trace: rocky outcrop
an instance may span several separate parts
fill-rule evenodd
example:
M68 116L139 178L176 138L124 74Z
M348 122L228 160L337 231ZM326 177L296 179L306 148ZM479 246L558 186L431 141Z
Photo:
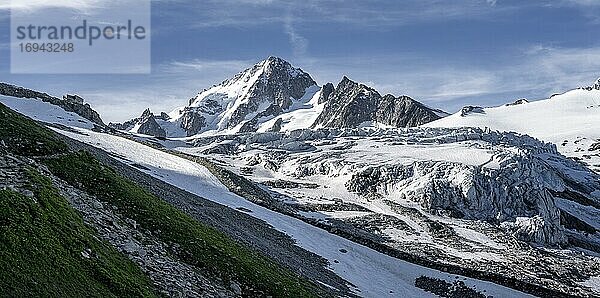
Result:
M136 133L157 137L161 138L165 138L167 135L166 131L158 124L157 119L163 120L169 117L167 114L163 113L158 117L153 114L150 109L146 109L140 117L131 120L123 123L111 123L108 125L112 128L119 130L132 131Z
M92 109L90 105L84 102L84 99L77 95L66 94L62 99L51 96L46 93L43 93L20 87L4 83L0 83L0 94L7 96L20 98L39 99L43 101L60 107L66 111L75 113L84 118L87 119L100 126L105 126L100 116L96 111Z
M526 98L522 98L517 100L512 103L509 103L505 105L507 106L513 106L529 103L529 102Z
M376 122L395 127L414 127L437 120L441 118L436 112L411 98L407 96L394 97L393 95L386 95L381 100L375 115Z
M376 90L365 85L356 83L345 76L332 93L329 87L319 100L320 103L327 102L323 111L319 116L313 125L313 128L319 127L338 128L355 128L369 122L382 124L397 127L415 127L441 118L440 114L407 96L396 97L392 95L381 96Z
M478 106L466 106L461 109L461 117L464 117L470 114L474 113L478 113L480 114L485 113L484 109L482 107Z
M181 117L181 121L180 126L186 132L186 136L192 136L200 132L202 128L206 126L206 121L205 117L201 114L193 110L186 110Z
M146 110L145 115L146 116L142 115L141 123L137 131L138 133L158 137L165 138L166 134L165 130L157 123L155 118L153 114L148 110Z
M593 85L586 87L581 88L587 90L589 91L594 90L600 90L600 77Z

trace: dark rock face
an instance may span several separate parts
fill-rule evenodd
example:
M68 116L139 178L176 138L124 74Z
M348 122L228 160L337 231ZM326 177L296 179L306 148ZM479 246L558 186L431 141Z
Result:
M440 119L441 117L432 110L420 103L407 96L395 97L391 95L387 95L382 98L376 113L376 122L397 127L414 127Z
M156 119L164 120L169 117L164 112L158 117L153 114L150 109L146 109L140 117L133 119L123 123L111 123L108 125L112 128L119 130L129 130L133 129L137 124L140 127L137 129L137 133L163 138L166 137L166 132L158 123Z
M162 138L166 137L166 133L164 129L156 122L155 116L151 113L150 109L146 109L142 115L139 119L140 119L139 123L141 124L137 132L142 134L149 135L157 137L162 137Z
M324 127L339 128L350 128L357 127L364 122L374 120L376 111L381 97L377 91L364 85L352 81L345 76L328 98L326 106L315 122L314 126L320 125Z
M73 95L67 94L61 99L51 96L47 94L16 86L4 83L0 83L0 94L12 97L23 98L39 99L43 101L60 107L68 112L72 112L101 126L105 126L99 114L92 109L90 105L84 102L83 98L77 95Z
M181 122L180 127L186 131L188 137L199 133L202 128L206 126L206 122L204 117L199 113L193 110L186 110L181 118Z
M331 83L326 83L322 88L321 94L318 101L318 104L321 104L328 101L330 95L334 92L335 88L333 84Z
M402 96L397 98L392 95L387 95L383 97L374 89L364 85L352 81L345 76L335 89L331 93L330 87L324 87L324 92L318 102L327 102L324 110L314 123L313 127L319 126L333 128L355 128L360 126L363 122L372 121L397 127L412 127L427 123L442 118L435 111L429 108L407 96Z

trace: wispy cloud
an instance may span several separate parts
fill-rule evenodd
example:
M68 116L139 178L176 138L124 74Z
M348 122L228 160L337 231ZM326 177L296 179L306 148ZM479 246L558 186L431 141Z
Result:
M208 0L197 3L184 3L187 10L194 11L189 20L194 27L203 28L230 26L259 26L276 23L285 24L289 19L290 12L293 13L295 23L333 22L356 26L363 26L373 28L384 26L396 26L418 22L425 22L464 18L478 18L510 8L508 5L492 8L490 4L496 4L496 0L466 0L450 1L428 0L409 0L401 1L373 0L369 1L353 0L307 0L303 1L287 0L240 0ZM160 6L161 13L168 14L182 6L176 4L184 1L156 2Z
M288 35L292 49L294 57L302 57L306 55L308 47L308 40L297 32L294 26L292 17L288 16L284 22L284 32Z
M600 1L594 0L565 0L564 3L576 5L587 6L600 6Z

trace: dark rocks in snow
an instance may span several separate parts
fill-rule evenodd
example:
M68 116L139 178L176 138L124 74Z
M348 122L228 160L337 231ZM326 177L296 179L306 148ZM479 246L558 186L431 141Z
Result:
M600 77L599 79L595 81L593 85L585 87L582 88L582 89L590 91L595 90L600 90Z
M527 99L523 98L517 100L512 103L509 103L505 105L507 106L513 106L529 103L529 101Z
M485 113L484 109L482 107L478 106L466 106L461 109L461 116L464 117L472 113Z
M454 298L486 298L489 297L475 289L469 287L462 281L458 280L451 283L441 279L430 277L425 276L421 276L415 279L415 286L424 290L428 292L432 293L441 297Z
M324 103L328 101L331 94L334 92L335 88L333 84L331 83L326 83L322 88L320 96L318 100L318 104L320 104Z

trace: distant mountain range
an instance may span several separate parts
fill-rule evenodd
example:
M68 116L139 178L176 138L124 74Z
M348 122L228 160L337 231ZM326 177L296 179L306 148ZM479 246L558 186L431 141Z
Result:
M364 126L413 127L436 120L449 114L430 108L407 96L382 95L372 88L352 81L345 77L335 86L329 82L320 88L309 74L280 58L270 57L215 86L206 89L190 100L187 106L176 109L169 114L163 113L156 115L147 110L138 118L122 123L111 123L111 127L129 132L162 137L186 137L206 133L229 133L267 131L287 131L296 129L326 127L333 128L354 128Z

